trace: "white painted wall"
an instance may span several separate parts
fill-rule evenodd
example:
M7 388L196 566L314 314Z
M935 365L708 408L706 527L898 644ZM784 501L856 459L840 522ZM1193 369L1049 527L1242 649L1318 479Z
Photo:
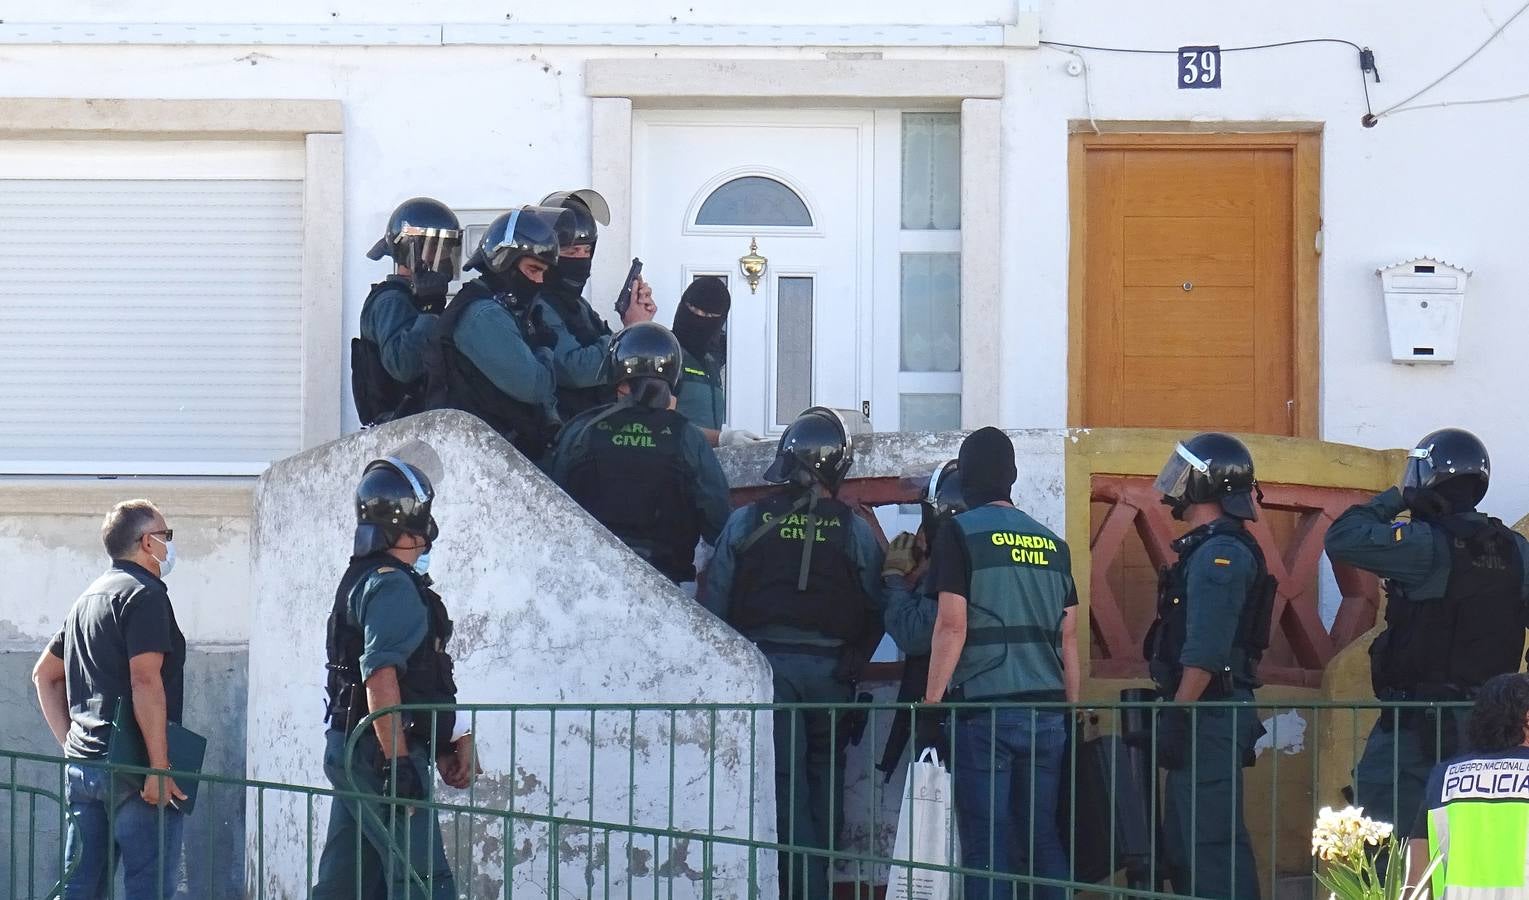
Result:
M1086 52L1095 119L1322 122L1324 253L1321 259L1324 438L1373 446L1398 446L1447 421L1477 429L1497 451L1498 485L1486 505L1513 518L1529 501L1529 412L1508 397L1529 316L1514 278L1524 236L1517 219L1529 196L1518 156L1529 133L1524 104L1464 107L1400 114L1366 130L1355 53L1339 44L1305 46L1226 55L1222 91L1182 91L1173 86L1172 57ZM6 79L6 93L40 97L322 97L342 100L346 117L346 249L344 322L352 330L366 285L384 271L363 257L389 207L406 196L426 192L465 208L496 208L533 200L547 190L589 181L590 106L581 89L583 60L594 57L823 58L823 48L445 46L441 47L31 46L0 46L0 65L27 77ZM1160 49L1208 41L1227 46L1311 37L1341 36L1375 48L1384 82L1369 86L1377 109L1404 97L1460 60L1517 7L1515 0L1446 5L1414 0L1338 4L1304 0L1251 10L1200 0L1177 5L1171 15L1124 0L942 5L913 2L817 4L801 0L744 8L717 0L633 6L618 0L599 0L555 11L562 22L716 24L993 23L1039 7L1044 39ZM1070 57L1055 49L887 48L886 58L1002 59L1009 70L1002 131L1003 335L1012 352L1004 364L1002 425L1053 428L1065 420L1067 241L1066 136L1069 122L1087 119L1083 79L1065 73ZM1432 252L1476 267L1457 365L1406 369L1389 363L1375 266L1418 252ZM85 3L45 9L0 2L3 21L207 22L429 23L435 10L397 1L207 6L178 1L148 4ZM1425 100L1469 99L1520 92L1529 86L1529 21L1525 19ZM452 22L490 24L506 21L502 7L475 2L453 7ZM523 22L532 14L516 10L508 21Z

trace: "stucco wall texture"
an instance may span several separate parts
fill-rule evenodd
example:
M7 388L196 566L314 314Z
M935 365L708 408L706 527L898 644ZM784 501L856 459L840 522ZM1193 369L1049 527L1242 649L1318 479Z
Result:
M278 463L262 477L255 496L251 565L255 629L250 640L249 773L253 778L322 786L323 625L351 548L354 484L367 461L391 453L419 465L434 480L440 536L431 560L457 627L451 644L462 703L763 703L771 697L770 668L758 651L632 555L494 433L464 414L443 411L351 436ZM756 794L750 819L750 772L770 773L773 763L767 727L743 714L618 713L480 713L475 726L486 772L470 798L476 807L763 838L773 831L774 804ZM579 894L587 883L651 893L655 877L671 883L680 897L697 892L700 869L709 866L715 897L744 896L749 872L747 853L718 846L704 863L698 846L613 833L551 834L541 825L480 815L469 825L448 820L454 855L471 859L473 895L501 886L508 852L517 893L547 891L552 877ZM320 802L310 823L303 798L270 791L265 798L264 885L260 885L268 897L301 896L309 839L321 847L328 805ZM761 882L772 881L773 860L756 859ZM257 834L253 810L247 833Z

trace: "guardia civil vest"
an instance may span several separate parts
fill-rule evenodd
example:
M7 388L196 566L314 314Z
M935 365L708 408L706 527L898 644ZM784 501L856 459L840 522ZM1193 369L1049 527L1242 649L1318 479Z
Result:
M1449 761L1434 770L1425 800L1430 858L1442 852L1444 857L1432 876L1433 897L1445 900L1515 900L1529 895L1529 840L1529 750L1516 748L1501 753L1474 755Z
M1189 594L1187 575L1190 561L1206 542L1217 536L1231 536L1244 546L1254 558L1257 569L1253 583L1244 600L1232 646L1233 650L1230 670L1213 679L1202 694L1204 700L1225 700L1236 690L1253 690L1262 685L1257 678L1257 667L1269 643L1272 613L1278 582L1268 572L1262 550L1240 521L1232 518L1222 518L1191 531L1175 541L1171 547L1178 555L1177 562L1160 571L1156 619L1148 631L1143 650L1152 677L1162 695L1170 697L1175 694L1182 675L1181 655L1187 638L1188 609L1194 598Z
M696 356L686 349L683 353L682 371L677 393L677 409L697 426L704 429L719 430L726 420L726 405L725 394L721 382L720 365L709 356Z
M678 582L694 580L693 556L701 530L694 489L698 476L683 459L682 438L690 425L679 413L622 402L604 407L573 424L581 429L570 446L573 458L568 469L566 488L571 497L602 524L663 574Z
M413 414L424 407L425 377L407 383L396 380L383 365L380 346L373 340L363 337L352 338L351 368L353 397L361 424L368 426L379 424ZM394 276L373 285L363 304L363 309L384 291L409 291L408 281L398 276Z
M785 625L845 640L864 635L868 604L850 549L850 521L853 513L848 506L833 498L819 498L810 512L799 496L787 490L751 505L748 535L759 534L753 542L739 550L733 598L729 613L729 623L745 635L764 625ZM815 532L805 590L798 590L803 547L810 529ZM815 516L815 528L808 529L808 515Z
M353 558L337 589L326 629L326 721L332 729L349 732L369 710L359 662L364 648L364 631L350 614L351 600L369 576L384 567L392 567L410 576L426 610L428 624L424 638L407 659L398 679L401 704L453 704L456 699L453 662L445 649L454 628L439 595L429 588L423 579L387 553ZM410 736L428 744L432 735L432 717L437 748L450 744L454 725L454 713L444 712L409 715L407 729Z
M1400 585L1387 584L1386 630L1371 644L1372 684L1378 697L1389 698L1402 694L1420 699L1445 699L1467 697L1491 676L1519 670L1524 643L1525 609L1523 601L1522 560L1515 534L1499 521L1474 512L1429 520L1429 525L1442 531L1448 547L1450 568L1444 597L1411 599Z
M969 701L998 700L1060 701L1066 699L1061 656L1061 622L1073 587L1069 550L1065 542L1025 513L1013 507L986 505L959 514L951 521L963 540L971 570L967 612L967 638L950 683L961 699Z
M557 426L538 405L521 401L503 392L458 349L455 340L456 329L467 310L480 303L498 303L512 315L523 337L528 337L527 311L512 307L509 294L496 294L479 278L464 284L442 314L426 349L427 409L459 409L476 416L498 432L531 460L540 459L556 435Z
M610 328L595 313L582 296L561 291L554 288L545 288L541 296L559 317L568 331L581 347L592 346L611 334ZM609 386L570 387L559 385L556 391L558 409L564 419L572 419L575 415L610 401L611 393Z

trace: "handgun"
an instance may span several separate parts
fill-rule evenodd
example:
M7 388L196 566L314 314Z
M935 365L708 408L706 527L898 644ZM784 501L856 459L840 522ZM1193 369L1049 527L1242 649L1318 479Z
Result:
M618 316L624 317L632 302L632 284L642 273L643 263L639 258L633 258L630 268L623 283L622 288L614 307Z

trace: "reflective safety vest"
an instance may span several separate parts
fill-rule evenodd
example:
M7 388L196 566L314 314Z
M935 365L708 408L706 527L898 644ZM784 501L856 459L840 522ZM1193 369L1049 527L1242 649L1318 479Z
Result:
M1430 857L1443 853L1443 858L1432 874L1433 897L1445 900L1519 900L1529 895L1529 796L1529 748L1515 748L1504 753L1472 755L1442 763L1433 773L1425 800Z
M1201 696L1204 701L1225 700L1237 689L1251 690L1261 686L1257 676L1258 665L1270 642L1271 620L1278 582L1268 571L1262 550L1239 520L1223 518L1191 531L1175 541L1172 547L1178 555L1178 561L1160 571L1157 615L1144 640L1143 653L1160 694L1172 698L1183 674L1180 659L1187 637L1188 606L1193 600L1187 589L1188 562L1207 541L1222 535L1234 538L1250 552L1257 567L1254 581L1245 598L1232 644L1234 658L1225 678L1213 678Z
M569 450L573 457L566 476L568 494L596 519L663 574L679 583L695 579L694 554L701 531L695 496L698 476L682 457L682 438L691 425L676 412L639 406L626 402L603 408L570 426L580 428Z
M740 547L729 623L745 635L764 625L785 625L845 640L858 638L865 632L869 607L850 548L852 510L837 499L820 498L810 507L788 490L755 503L751 506L748 535L757 535L751 544ZM804 590L798 590L805 544L810 534L813 540ZM809 516L816 517L810 528Z
M1061 624L1073 586L1069 548L1064 541L1027 514L1013 507L985 505L957 515L947 527L956 527L962 539L970 569L966 640L952 677L952 700L1062 701L1066 699L1061 654Z
M326 631L326 721L331 729L349 732L369 711L360 665L365 642L364 630L350 614L352 597L376 571L389 566L409 576L427 610L427 633L407 659L398 678L401 704L455 704L454 663L445 648L454 628L440 596L428 587L424 579L386 552L353 559L337 588ZM449 746L454 728L454 713L449 711L408 714L407 733L428 746L433 733L437 749Z
M1373 641L1370 650L1373 689L1381 699L1465 699L1493 675L1518 671L1524 647L1526 614L1523 598L1523 561L1515 534L1497 520L1473 513L1430 520L1427 524L1443 532L1449 548L1450 570L1443 598L1410 598L1401 586L1387 583L1386 630Z

